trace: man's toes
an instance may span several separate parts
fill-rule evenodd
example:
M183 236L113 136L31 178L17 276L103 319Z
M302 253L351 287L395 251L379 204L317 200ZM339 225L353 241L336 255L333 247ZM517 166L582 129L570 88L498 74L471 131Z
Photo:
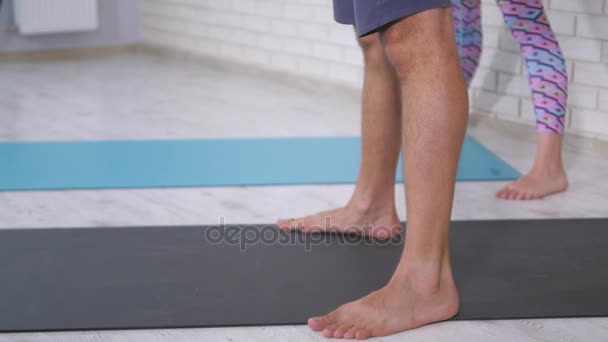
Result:
M344 338L346 333L347 332L354 326L352 325L342 325L335 329L333 336L335 338Z
M321 316L323 317L310 318L308 321L308 326L315 331L322 331L328 326L332 323L327 316Z
M302 231L306 233L321 233L329 231L329 229L325 229L322 227L314 224L312 225L303 226Z
M361 328L363 329L358 329L355 334L355 338L358 340L365 340L371 337L371 332L369 329Z
M330 325L329 325L323 329L322 334L322 336L328 338L332 338L334 334L335 330L340 326L337 324L332 324Z
M332 338L333 336L333 331L327 328L322 331L321 335L326 338Z
M275 223L278 228L283 230L287 230L291 229L291 226L294 221L293 219L280 219Z
M292 230L299 230L303 231L307 228L306 227L304 220L300 219L290 219L286 220L278 220L277 225L280 229L285 230L291 231Z
M371 233L366 233L366 235L370 235L372 237L376 239L383 240L388 240L392 238L395 230L392 228L391 228L383 226L376 228L376 230Z
M343 337L345 339L353 339L356 337L356 333L358 329L356 326L352 326L348 331L346 331Z

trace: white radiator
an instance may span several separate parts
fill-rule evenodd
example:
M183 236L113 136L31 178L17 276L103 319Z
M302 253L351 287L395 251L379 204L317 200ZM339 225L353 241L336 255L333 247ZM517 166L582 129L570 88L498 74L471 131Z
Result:
M98 7L97 0L14 0L15 22L21 34L26 35L45 34L67 32L79 32L96 30L99 24L98 15Z

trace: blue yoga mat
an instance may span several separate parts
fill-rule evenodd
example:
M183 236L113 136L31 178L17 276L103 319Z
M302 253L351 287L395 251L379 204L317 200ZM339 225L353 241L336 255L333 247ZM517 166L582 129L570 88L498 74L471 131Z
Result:
M283 185L316 184L351 184L356 182L360 159L360 137L345 137L341 138L291 138L143 141L57 142L0 143L0 191L31 190L193 187ZM481 181L510 180L518 178L520 174L473 139L466 138L458 173L458 181ZM397 181L402 182L401 163L397 175Z

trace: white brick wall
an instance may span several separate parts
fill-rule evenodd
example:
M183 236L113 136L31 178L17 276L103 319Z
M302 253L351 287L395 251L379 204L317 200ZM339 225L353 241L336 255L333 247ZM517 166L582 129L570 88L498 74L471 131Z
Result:
M569 118L567 125L569 132L596 137L608 140L608 0L544 0L548 12L549 18L562 46L570 75L569 96ZM533 108L528 89L525 68L520 58L518 45L504 26L502 16L494 0L483 0L483 21L486 35L482 65L473 84L472 97L473 111L504 119L533 124ZM492 32L491 37L487 37L487 32ZM499 32L497 39L494 30Z
M229 59L266 68L323 80L328 80L356 87L361 85L363 75L361 54L357 46L352 28L334 23L331 0L142 0L142 19L144 43L183 50L195 53Z
M363 77L362 57L356 43L352 28L334 23L331 0L142 0L142 13L143 37L146 44L181 50L192 53L223 58L264 68L360 88ZM608 0L544 0L550 19L564 50L570 74L570 101L568 130L574 133L608 139ZM483 0L484 52L478 73L473 83L470 96L473 111L480 114L533 125L533 111L527 84L525 69L516 43L504 26L502 16L494 0Z

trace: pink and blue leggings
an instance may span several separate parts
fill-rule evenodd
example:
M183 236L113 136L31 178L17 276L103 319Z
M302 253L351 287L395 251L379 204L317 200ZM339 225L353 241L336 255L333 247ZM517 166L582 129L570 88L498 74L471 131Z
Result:
M567 73L565 61L562 52L545 13L541 0L497 0L506 24L519 44L522 56L524 58L534 105L537 133L551 132L563 135L565 122L567 99ZM482 48L481 8L480 4L481 0L452 0L456 37L465 79L468 86L478 66Z

